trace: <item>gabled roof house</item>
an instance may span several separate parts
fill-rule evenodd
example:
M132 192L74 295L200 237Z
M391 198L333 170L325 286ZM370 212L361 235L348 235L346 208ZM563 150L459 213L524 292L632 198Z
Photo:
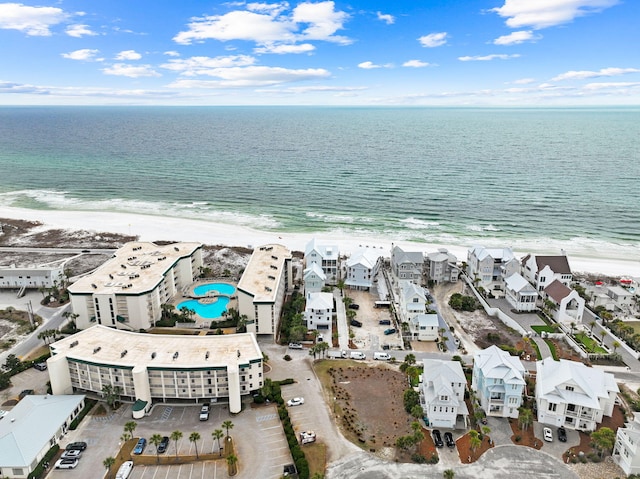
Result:
M423 382L421 386L421 404L431 427L438 427L455 429L459 420L466 427L468 416L468 410L464 401L464 393L466 389L466 379L460 362L430 359L424 359Z
M555 280L545 288L543 293L543 297L553 302L555 306L551 313L556 321L566 324L575 323L581 323L584 311L585 301L576 291L566 286L558 280Z

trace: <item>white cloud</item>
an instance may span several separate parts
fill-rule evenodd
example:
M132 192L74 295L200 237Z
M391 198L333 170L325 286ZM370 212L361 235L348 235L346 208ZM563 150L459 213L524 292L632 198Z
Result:
M181 55L178 52L174 51L165 51L164 54L165 55L172 57L178 57Z
M395 20L395 16L388 14L382 14L382 13L378 11L377 14L377 18L382 21L386 23L387 25L394 24Z
M413 59L415 60L410 60L405 62L402 66L405 67L409 67L418 68L430 66L429 62L424 62L420 60L417 60Z
M531 27L535 29L541 29L571 22L576 18L591 13L597 13L616 4L619 0L504 0L504 6L489 10L506 19L507 26L514 28Z
M621 90L636 89L640 88L640 82L601 82L597 83L589 83L582 88L589 91L602 90Z
M102 70L106 75L123 76L132 78L147 77L159 77L161 75L153 69L151 65L130 65L121 63L117 63Z
M458 60L463 61L490 61L495 59L506 60L520 57L520 54L513 54L509 55L505 54L489 54L491 55L479 56L466 56L458 57Z
M273 4L249 4L253 10L235 10L223 15L196 17L188 24L188 29L177 34L173 39L177 43L186 45L211 39L221 41L240 40L251 41L261 46L284 44L294 44L300 41L319 40L345 44L351 43L350 39L335 34L350 17L345 12L336 11L333 0L316 3L301 3L294 8L290 16L280 15L288 3Z
M125 50L127 51L122 51L117 54L116 53L115 59L118 60L125 60L129 61L134 60L138 60L142 58L142 55L138 53L134 50Z
M389 68L393 68L393 64L386 64L382 65L374 64L374 63L370 61L366 61L358 64L358 68L365 69Z
M182 59L173 59L162 65L161 67L181 74L186 76L207 75L218 76L219 69L223 68L242 67L254 65L255 61L253 57L245 55L234 55L236 56L216 57L209 57L199 56Z
M255 53L264 54L270 53L275 54L293 54L308 53L315 50L315 46L309 43L304 43L300 44L283 44L275 45L271 44L260 47L255 48L254 51Z
M630 68L604 68L598 71L569 71L553 78L552 81L571 80L580 80L592 78L605 77L618 76L631 73L636 73L640 72L640 69Z
M242 88L274 85L291 82L322 79L330 76L330 72L324 69L301 69L295 70L278 67L254 66L244 67L222 68L209 71L208 75L220 78L220 80L213 81L205 80L178 80L167 86L174 88L203 88L207 89L224 88Z
M62 9L54 7L38 7L28 6L18 3L4 3L0 5L0 29L8 29L21 31L30 36L51 36L50 28L65 21L69 18L69 14L65 13Z
M98 34L94 32L86 25L84 24L75 24L67 27L65 33L71 37L80 38L84 36L94 36Z
M418 42L419 41L423 47L431 48L441 46L446 44L448 35L447 32L439 32L437 33L432 33L418 38Z
M517 84L522 85L534 83L536 80L532 78L521 78L523 79L519 79L512 82L515 84Z
M269 14L272 16L276 16L287 10L289 8L289 4L286 2L276 3L270 4L253 2L255 3L248 3L246 6L247 10L265 13ZM242 3L238 3L238 5L242 5Z
M61 55L63 58L82 61L100 61L103 59L96 59L95 57L100 51L96 49L82 49L74 51L67 53L62 53Z
M534 35L532 31L517 31L507 35L501 36L494 40L492 44L499 45L509 45L518 44L529 41L536 41L543 37L540 35Z

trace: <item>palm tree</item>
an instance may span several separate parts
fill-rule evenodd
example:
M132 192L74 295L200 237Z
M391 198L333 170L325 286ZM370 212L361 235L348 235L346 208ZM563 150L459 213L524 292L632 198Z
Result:
M518 418L521 429L526 430L532 424L533 420L533 413L531 409L525 408L520 408L519 413L519 418Z
M222 427L226 429L226 437L229 438L229 430L232 429L233 429L234 425L232 421L228 420L227 420L222 423Z
M451 469L446 469L443 473L443 478L446 479L453 479L455 475L455 472Z
M129 421L125 423L124 428L125 433L128 433L130 440L133 436L133 433L135 430L137 426L137 422L135 421Z
M178 441L183 437L183 433L181 431L177 430L171 433L170 438L175 442L176 456L177 458L178 454Z
M589 323L590 329L591 334L593 334L593 329L596 324L597 324L595 320L591 320Z
M622 345L617 341L614 341L612 344L612 345L614 352L615 353L617 349L618 348Z
M201 435L197 432L192 432L189 437L189 441L194 443L195 448L196 452L196 456L197 460L199 458L197 445L197 441L201 439Z
M233 454L231 454L226 457L229 469L229 473L230 475L234 475L237 473L236 469L236 465L238 461L238 457Z
M108 477L110 479L111 477L111 473L110 468L115 464L116 460L116 459L112 457L108 457L103 460L103 466L107 469Z
M477 430L472 430L469 432L470 438L470 446L471 450L475 453L476 450L481 446L482 442L480 438L479 439L479 434Z
M156 433L157 434L153 434L148 441L156 447L156 451L157 461L159 464L159 456L158 447L162 441L162 437L161 435Z
M604 343L604 338L605 338L607 334L605 330L601 330L599 333L602 339L601 338L601 343Z
M342 279L341 279L337 281L336 285L340 291L341 296L343 296L343 292L345 287L345 281Z
M222 430L221 429L217 429L212 432L213 440L217 440L218 446L219 455L221 456L222 454L222 449L220 444L220 440L223 436L224 435Z

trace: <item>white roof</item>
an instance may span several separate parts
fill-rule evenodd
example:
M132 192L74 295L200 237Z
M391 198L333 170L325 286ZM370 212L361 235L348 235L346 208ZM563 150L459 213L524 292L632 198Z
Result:
M474 246L471 250L479 260L483 260L488 256L494 259L500 259L502 263L515 259L511 248L488 248L481 246Z
M306 309L309 310L327 310L325 309L333 310L333 294L324 292L311 292L307 294Z
M410 298L414 296L419 296L426 303L426 296L423 288L410 281L406 280L401 280L399 283L400 288L401 288L403 293L403 297L406 299Z
M422 361L424 365L423 378L423 391L426 403L432 405L440 403L439 396L447 396L448 399L443 404L458 406L459 409L458 414L466 414L467 409L464 401L458 399L451 385L453 383L461 383L466 386L466 379L460 361L450 361L431 359L426 359Z
M27 395L0 421L0 467L6 468L10 467L23 468L29 467L36 459L39 452L48 445L50 440L84 399L85 395Z
M433 327L433 326L438 327L439 323L437 314L419 314L413 317L412 321L420 326Z
M542 398L550 402L570 403L596 409L600 408L599 398L608 398L610 392L619 392L614 376L599 369L588 367L579 362L564 360L555 361L551 358L547 358L541 361L536 362L537 376L537 388ZM567 390L565 386L574 384L584 392Z
M308 268L304 269L303 274L304 280L306 281L308 277L312 274L314 274L319 277L322 281L326 281L326 276L324 272L320 266L315 262L312 262L310 266Z
M351 267L355 265L360 264L364 266L368 269L373 269L377 262L380 255L377 251L370 249L366 248L362 248L353 253L346 263L347 267Z
M325 260L337 260L339 257L339 249L337 245L327 245L319 243L314 237L306 246L305 251L305 256L308 256L311 252L315 251Z
M287 260L291 260L292 256L290 250L285 246L278 244L269 244L255 248L238 284L238 289L247 294L253 296L253 302L275 302L277 298L278 290L284 270L287 266Z
M482 371L482 375L486 378L502 379L505 384L519 384L524 385L525 368L520 360L517 356L512 356L507 352L493 345L480 351L474 355L474 368L480 368Z
M535 292L535 288L521 275L519 273L515 273L505 279L505 285L507 289L518 292L525 290Z

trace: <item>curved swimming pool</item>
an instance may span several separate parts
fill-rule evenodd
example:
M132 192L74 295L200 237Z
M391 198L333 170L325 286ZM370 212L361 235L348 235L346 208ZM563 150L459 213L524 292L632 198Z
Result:
M181 302L175 307L179 311L185 307L195 311L198 316L207 319L213 319L221 317L223 313L227 310L227 306L230 301L228 297L218 297L215 302L207 304L202 304L197 300L193 299Z
M206 295L210 291L216 291L224 295L233 295L237 289L233 285L226 283L207 283L198 286L194 288L194 295L199 296Z

